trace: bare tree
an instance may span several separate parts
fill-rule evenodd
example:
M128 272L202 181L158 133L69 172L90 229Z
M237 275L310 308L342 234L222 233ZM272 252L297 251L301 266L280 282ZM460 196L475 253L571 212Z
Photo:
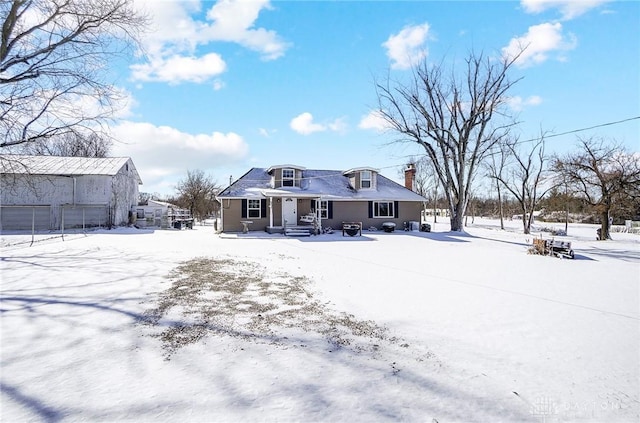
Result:
M48 140L61 134L98 132L113 114L122 95L107 79L108 60L130 51L135 46L138 32L146 26L148 20L134 9L132 0L2 0L0 4L0 147L9 147L39 140Z
M508 155L506 150L503 148L499 148L496 150L492 150L484 164L487 169L487 174L495 183L498 204L497 205L501 229L504 230L504 211L500 178L501 180L506 164Z
M536 207L539 202L554 185L550 184L543 186L544 181L548 182L547 175L544 135L543 133L530 150L523 150L517 139L507 141L501 144L502 149L500 154L506 157L507 167L501 172L495 172L493 176L499 182L512 194L519 205L522 217L523 230L526 235L530 233Z
M218 202L214 199L221 187L210 176L206 176L202 170L195 170L193 171L187 171L187 175L185 179L181 180L176 187L178 198L175 200L179 206L189 209L193 217L200 220L204 220L208 216L217 211Z
M149 200L153 199L153 195L151 193L143 192L139 192L138 201L138 205L148 205Z
M610 239L610 225L611 211L614 207L616 202L625 197L639 198L640 192L640 158L637 153L631 154L626 149L616 142L593 138L586 139L578 138L578 151L570 152L563 156L555 156L553 167L559 177L565 181L573 192L585 199L587 203L594 207L600 216L601 224L599 235L600 240Z
M87 136L76 132L53 137L49 140L45 140L41 139L24 145L23 151L29 154L38 155L64 156L71 157L108 157L112 144L111 138L105 136L97 133L91 133Z
M506 135L514 122L506 121L493 125L495 116L505 117L504 109L507 101L507 92L516 81L509 81L507 73L519 56L497 59L471 52L465 60L465 73L461 78L452 70L448 75L442 65L429 65L426 61L414 67L411 80L407 85L397 81L392 83L388 77L385 83L376 83L379 105L378 112L393 131L399 134L398 141L416 143L423 147L433 166L440 182L444 189L450 211L451 231L463 231L463 221L469 199L473 181L480 164L492 147Z
M434 219L434 223L437 222L437 213L438 189L440 182L428 156L421 156L420 158L412 157L409 158L407 166L413 166L415 169L415 192L424 197L430 200L433 208ZM404 166L399 169L399 175L403 178L406 167Z
M432 203L434 223L437 223L438 207L438 193L440 185L440 181L432 163L428 156L422 156L416 164L418 173L422 182L422 187L423 193L418 192L425 197L429 198Z

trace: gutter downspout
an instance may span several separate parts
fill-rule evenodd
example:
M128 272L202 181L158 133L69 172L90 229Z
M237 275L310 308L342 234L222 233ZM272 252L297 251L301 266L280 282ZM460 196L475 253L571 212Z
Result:
M273 197L269 197L269 227L273 227Z
M223 199L218 198L216 199L220 204L220 223L219 227L215 228L217 229L217 232L223 232L224 224L224 214Z

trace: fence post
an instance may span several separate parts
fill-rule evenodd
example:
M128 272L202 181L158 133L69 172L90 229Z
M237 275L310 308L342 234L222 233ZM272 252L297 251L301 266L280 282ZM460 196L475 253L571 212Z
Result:
M32 207L32 238L30 246L32 246L34 242L35 226L35 207Z

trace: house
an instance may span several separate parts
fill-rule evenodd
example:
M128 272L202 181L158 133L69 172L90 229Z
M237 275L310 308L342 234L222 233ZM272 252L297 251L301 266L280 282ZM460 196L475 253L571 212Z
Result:
M142 204L132 207L132 211L134 214L133 223L138 227L159 227L163 229L174 228L193 228L193 219L189 210L180 208L170 203L156 200L148 200L146 204Z
M415 176L415 168L409 167L405 174L405 187L381 175L377 169L366 167L355 168L344 171L336 170L314 170L295 165L286 164L266 168L253 168L221 192L217 198L221 205L221 230L225 232L237 232L245 229L266 231L272 233L286 232L286 228L306 226L341 228L344 222L359 222L362 228L381 228L384 223L394 223L402 229L404 222L413 221L419 222L426 199L411 190Z
M131 159L127 157L93 158L75 157L12 155L0 155L0 182L2 188L0 198L0 230L63 230L67 228L82 228L96 226L124 225L130 221L130 210L138 201L138 187L143 183Z

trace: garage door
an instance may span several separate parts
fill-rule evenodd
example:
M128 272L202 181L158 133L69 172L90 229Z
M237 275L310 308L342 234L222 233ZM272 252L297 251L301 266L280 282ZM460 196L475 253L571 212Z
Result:
M83 206L65 207L63 208L64 216L64 225L65 229L76 228L103 227L107 226L108 208L101 204L100 206Z
M21 206L4 206L0 208L0 231L23 230L31 230L32 226L37 230L49 230L51 225L51 206L39 206L35 207Z

